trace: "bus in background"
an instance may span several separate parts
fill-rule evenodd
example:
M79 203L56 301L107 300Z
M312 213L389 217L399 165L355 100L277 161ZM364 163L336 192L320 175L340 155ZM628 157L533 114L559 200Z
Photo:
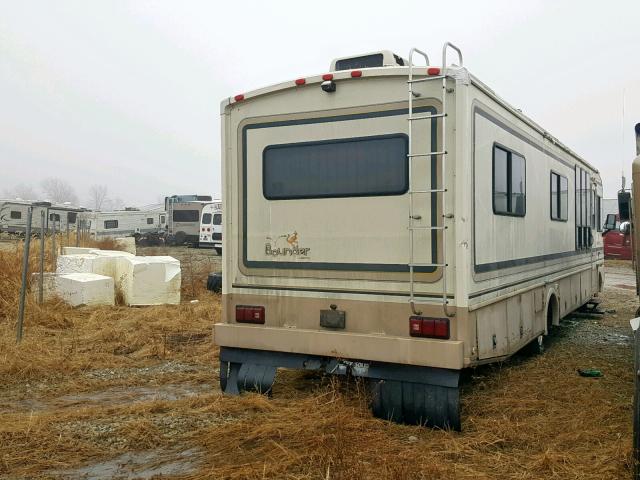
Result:
M222 201L217 201L203 206L200 228L200 234L199 247L213 247L220 256L222 252Z
M165 197L165 209L167 213L167 244L174 245L191 244L197 246L199 242L200 222L203 207L212 202L212 197L208 195L174 195L169 197Z

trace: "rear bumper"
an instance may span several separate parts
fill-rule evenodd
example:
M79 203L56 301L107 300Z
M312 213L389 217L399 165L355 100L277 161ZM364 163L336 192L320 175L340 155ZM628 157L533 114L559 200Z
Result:
M217 323L214 327L215 342L218 346L302 354L339 358L441 368L456 370L463 369L463 341L450 341L407 338L382 335L284 328Z

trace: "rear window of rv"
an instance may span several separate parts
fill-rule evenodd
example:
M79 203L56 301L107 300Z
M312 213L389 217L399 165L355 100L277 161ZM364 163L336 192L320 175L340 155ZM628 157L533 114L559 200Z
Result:
M202 223L207 225L211 224L212 218L212 214L210 213L204 213L202 217Z
M213 219L213 224L216 225L221 225L222 221L222 214L218 213L219 214L214 214Z
M200 214L198 210L173 210L173 221L178 222L199 222L200 218Z
M336 61L335 70L345 70L361 68L366 68L379 67L383 66L383 54L373 54L369 55L356 57L338 60Z
M10 214L10 218L13 219L21 219L21 212L19 211L11 211Z
M104 228L107 229L111 229L118 228L118 220L105 220L104 223Z
M270 146L266 147L263 153L263 195L269 200L395 195L405 194L408 189L408 137L402 134L344 139Z
M152 218L147 218L146 223L150 225L154 223L154 219Z

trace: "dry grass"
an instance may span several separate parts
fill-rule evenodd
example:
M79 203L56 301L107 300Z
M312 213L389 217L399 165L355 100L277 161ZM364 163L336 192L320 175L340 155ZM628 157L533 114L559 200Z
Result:
M216 352L211 343L211 326L220 315L219 297L203 290L205 267L192 267L193 280L186 278L183 295L200 301L173 307L125 308L70 308L56 302L41 307L29 300L24 343L16 347L14 330L19 261L18 251L0 253L0 477L80 477L78 466L115 458L126 452L156 452L146 471L163 462L184 460L184 467L170 473L179 478L274 479L539 479L594 479L630 477L632 377L628 321L637 304L630 291L607 289L604 307L617 309L603 320L567 322L554 335L545 354L531 357L521 356L501 365L480 368L468 373L463 396L463 433L392 424L370 417L364 384L297 372L280 372L271 398L255 395L223 397L215 387ZM593 380L576 375L576 368L600 367L605 377ZM149 389L159 392L155 397L142 394ZM166 396L181 389L191 393Z

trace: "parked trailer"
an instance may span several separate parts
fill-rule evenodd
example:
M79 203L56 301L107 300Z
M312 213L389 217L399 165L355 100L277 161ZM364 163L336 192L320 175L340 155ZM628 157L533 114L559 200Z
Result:
M212 197L205 195L174 195L170 197L165 197L165 206L168 216L167 231L168 235L167 241L172 244L177 245L181 245L187 243L197 246L199 241L200 227L200 221L203 207L212 201Z
M333 61L329 73L286 82L223 100L221 107L224 206L223 313L213 335L220 349L220 382L225 393L235 394L245 390L270 391L278 367L308 369L367 378L373 390L373 414L396 421L460 429L459 377L462 369L505 359L528 344L536 345L561 318L588 302L602 287L604 262L599 218L602 183L597 170L519 111L508 104L464 68L460 50L446 42L440 66L415 66L414 57L423 53L413 48L408 61L387 51ZM457 53L456 67L446 60L451 52Z
M199 247L213 247L219 256L222 252L222 202L216 201L203 206L201 217Z
M64 232L68 228L73 231L76 229L77 215L86 209L79 207L75 207L69 204L53 204L49 202L38 202L18 199L8 200L0 199L0 232L18 235L24 235L26 229L27 211L29 206L33 207L32 228L35 234L40 233L41 223L41 211L45 210L45 228L47 232L51 232L55 226L55 230L59 232Z
M132 236L136 238L136 241L143 239L151 243L156 243L162 239L166 232L166 212L161 210L148 210L126 209L127 210L111 211L105 212L97 211L85 212L80 215L81 219L87 222L89 233L93 238L112 238Z

